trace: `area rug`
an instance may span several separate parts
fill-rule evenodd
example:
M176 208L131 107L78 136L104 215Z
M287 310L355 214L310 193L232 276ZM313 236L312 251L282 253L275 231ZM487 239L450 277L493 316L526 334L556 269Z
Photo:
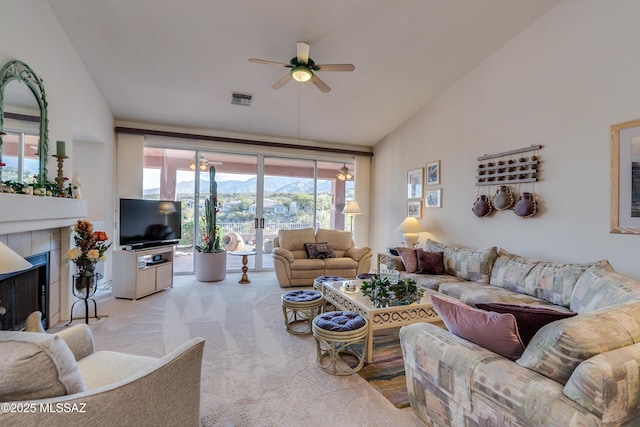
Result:
M374 361L370 363L366 363L358 373L362 377L397 408L404 408L409 406L409 401L407 389L403 358L397 328L396 330L388 331L375 335L373 346Z

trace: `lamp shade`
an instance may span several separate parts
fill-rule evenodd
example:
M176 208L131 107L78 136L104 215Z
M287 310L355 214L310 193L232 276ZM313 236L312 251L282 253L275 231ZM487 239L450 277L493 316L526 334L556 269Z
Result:
M6 274L20 271L28 269L32 267L32 264L30 263L14 251L0 241L0 274Z
M357 201L348 201L342 211L343 214L354 215L358 215L362 213L359 206Z
M396 231L407 233L414 233L425 232L427 231L420 223L415 217L406 217L401 224L397 227Z
M427 231L420 223L415 217L406 217L400 225L396 229L396 231L403 232L403 239L407 247L413 247L418 240L418 233Z

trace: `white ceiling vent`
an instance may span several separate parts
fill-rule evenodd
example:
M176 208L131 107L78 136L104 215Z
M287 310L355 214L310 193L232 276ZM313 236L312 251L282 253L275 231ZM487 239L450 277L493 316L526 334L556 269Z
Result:
M234 105L250 106L252 98L252 95L249 95L237 93L232 93L232 97L231 104Z

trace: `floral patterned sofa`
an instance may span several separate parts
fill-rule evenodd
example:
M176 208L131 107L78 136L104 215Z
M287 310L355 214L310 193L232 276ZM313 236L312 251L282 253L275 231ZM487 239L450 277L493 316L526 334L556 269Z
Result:
M640 283L616 272L607 261L581 264L565 264L534 260L491 248L473 250L453 247L430 241L424 250L442 253L445 275L401 273L404 277L413 277L439 300L450 299L470 310L491 317L497 313L474 308L488 302L553 310L569 316L542 326L522 350L518 358L508 358L432 324L419 323L403 327L400 332L411 407L426 424L437 426L640 426ZM398 257L389 254L388 267L403 268ZM489 328L482 338L489 339L498 332Z

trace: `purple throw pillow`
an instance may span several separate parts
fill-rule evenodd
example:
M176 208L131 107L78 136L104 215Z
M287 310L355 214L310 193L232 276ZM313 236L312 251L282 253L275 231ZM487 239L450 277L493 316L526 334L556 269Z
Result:
M416 249L417 263L417 273L439 275L444 274L443 252L428 252L421 249Z
M510 313L515 317L519 334L525 347L529 343L538 330L547 324L554 321L578 315L574 312L562 312L555 310L541 307L511 304L501 303L477 303L476 308L499 313Z
M430 293L429 297L431 302L447 328L451 333L481 346L511 360L519 359L524 350L524 346L519 336L515 318L512 314L502 314L494 312L489 312L471 307L453 298Z
M400 257L407 273L415 273L418 267L418 263L417 259L416 252L413 248L403 247L398 247L397 250L400 255Z
M321 243L304 243L308 256L310 259L316 259L335 258L334 250L332 245L327 242L323 242Z

